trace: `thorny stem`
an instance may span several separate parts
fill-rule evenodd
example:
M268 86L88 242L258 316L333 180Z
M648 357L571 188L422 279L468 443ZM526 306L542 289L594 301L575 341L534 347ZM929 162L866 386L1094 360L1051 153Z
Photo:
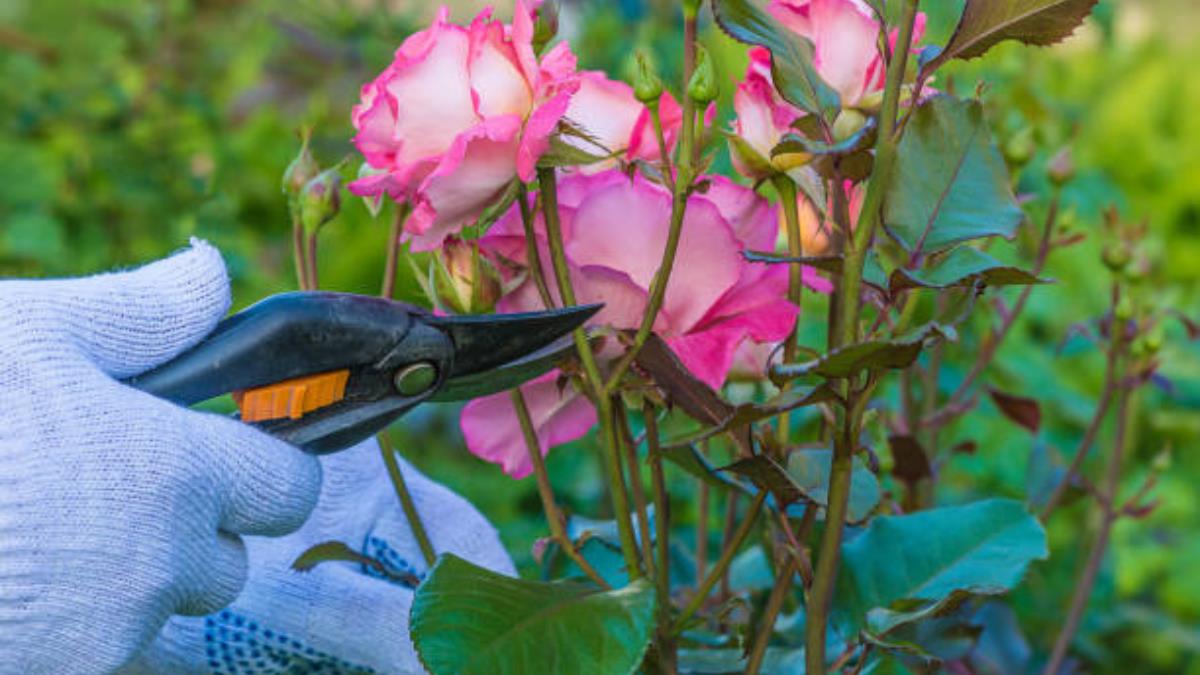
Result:
M396 213L390 228L385 268L381 288L381 296L388 299L393 299L395 291L395 280L400 248L400 242L404 224L411 210L407 204L397 204Z
M593 391L603 434L605 462L618 532L625 563L631 580L639 578L640 574L636 542L633 533L621 463L619 441L614 424L612 402L601 390L603 381L583 328L577 328L573 333L577 353L584 368L587 386ZM576 301L562 239L558 207L556 178L553 168L542 168L538 170L539 189L547 238L559 292L565 306L574 306Z
M643 416L648 442L648 454L650 462L655 510L655 544L657 555L657 563L655 569L655 584L657 597L659 654L662 661L662 670L667 673L674 673L676 669L675 647L671 627L670 564L669 534L670 530L670 505L663 468L656 417L657 412L653 404L646 400L643 405Z
M536 205L530 206L528 191L523 181L518 189L518 200L526 244L526 252L528 273L534 282L544 306L548 309L554 308L555 304L544 275L535 229L535 220L534 209Z
M430 541L398 463L395 451L391 444L389 436L384 431L377 434L377 439L386 468L405 515L411 531L418 544L427 567L432 567L436 560L436 554Z
M1118 383L1117 370L1120 350L1117 341L1124 338L1123 326L1119 328L1114 318L1111 333L1113 342L1106 359L1106 366L1102 391L1092 418L1076 449L1069 466L1059 482L1055 486L1038 516L1045 521L1055 509L1068 489L1073 478L1079 471L1085 458L1088 453L1105 418ZM1114 310L1119 299L1120 288L1114 283L1110 312Z
M883 193L895 160L897 110L916 18L919 0L904 0L899 26L898 47L888 64L873 171L868 183L856 229L846 237L847 248L840 281L837 302L838 315L833 348L849 345L857 339L860 307L860 291L865 258L879 222ZM806 671L813 675L825 672L825 646L827 615L837 575L841 543L849 494L852 462L863 411L873 387L872 381L851 400L850 410L841 411L841 431L836 437L829 481L827 516L806 619Z
M1101 521L1097 535L1087 559L1082 573L1074 589L1067 617L1055 643L1052 654L1043 671L1043 675L1056 675L1059 671L1077 631L1093 590L1100 566L1107 548L1113 525L1120 515L1116 502L1121 474L1121 467L1126 447L1128 429L1133 408L1130 404L1131 386L1127 384L1120 384L1116 394L1116 421L1112 451L1108 459L1104 485L1098 496L1101 508ZM1122 349L1125 326L1114 326L1111 349L1115 352Z
M749 656L744 675L757 675L760 669L773 633L776 620L791 588L797 567L796 557L789 554L779 571L759 624L759 629Z
M553 539L570 559L590 578L598 585L607 590L611 587L579 552L565 530L563 515L556 504L545 463L525 399L519 388L515 388L509 391L532 463L539 493Z
M675 621L673 633L677 635L682 631L688 621L703 604L713 587L724 575L733 558L753 527L762 508L767 492L760 490L752 502L749 509L732 537L725 547L715 566L704 579L697 591Z

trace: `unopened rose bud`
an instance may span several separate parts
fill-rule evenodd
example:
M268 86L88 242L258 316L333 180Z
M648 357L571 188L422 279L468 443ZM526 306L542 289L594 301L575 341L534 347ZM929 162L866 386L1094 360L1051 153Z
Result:
M1115 242L1107 245L1102 252L1102 262L1111 272L1118 273L1125 269L1129 264L1132 258L1132 253L1128 244L1124 242Z
M435 303L459 314L483 313L491 311L501 294L501 281L498 273L489 261L478 256L474 246L459 239L448 239L434 257L433 263L434 289L437 295Z
M1019 168L1028 163L1036 150L1032 128L1026 127L1019 131L1004 144L1003 152L1010 165Z
M1162 348L1164 341L1164 334L1161 326L1156 325L1146 333L1144 337L1147 351L1151 355L1156 354Z
M341 183L340 166L336 166L320 173L306 183L299 197L300 221L307 232L314 232L335 217L340 210L340 201Z
M687 93L691 99L702 107L706 105L717 98L718 92L714 65L707 51L701 46L697 45L697 57L695 69L688 84Z
M866 123L867 117L855 109L848 108L842 110L834 122L832 132L835 141L842 141L852 136L862 128Z
M1127 296L1123 296L1114 309L1113 315L1115 319L1122 322L1126 322L1132 319L1134 315L1134 306L1132 300Z
M1075 176L1075 167L1072 154L1069 148L1064 148L1052 157L1047 167L1047 174L1052 183L1060 186L1070 181Z
M291 198L298 196L308 182L318 174L320 170L309 148L311 132L307 127L301 130L302 145L297 155L286 168L282 178L282 191Z
M634 90L635 98L640 102L649 107L657 107L663 91L662 81L652 69L644 53L639 52L636 57L637 64L634 82Z
M541 53L547 44L557 35L559 19L558 14L558 8L556 0L546 0L537 11L537 16L534 26L532 45L536 53Z

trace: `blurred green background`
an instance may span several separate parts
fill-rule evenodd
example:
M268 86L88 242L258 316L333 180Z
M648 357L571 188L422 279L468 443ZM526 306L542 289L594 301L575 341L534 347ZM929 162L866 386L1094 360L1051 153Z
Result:
M197 236L217 244L229 264L238 307L293 286L288 219L279 176L298 148L297 128L312 126L316 156L326 166L353 154L349 116L359 86L385 65L401 39L428 19L433 3L378 0L0 0L0 276L84 275L162 257ZM1013 152L1032 142L1036 149L1017 183L1034 218L1044 211L1048 189L1041 170L1047 158L1065 144L1073 147L1080 177L1065 190L1066 217L1089 241L1053 256L1047 271L1060 282L1035 292L1027 314L991 371L991 382L1037 394L1048 421L1036 440L985 407L950 430L946 442L977 439L979 450L944 469L940 499L951 502L987 495L1025 497L1046 448L1071 449L1086 421L1101 380L1102 357L1077 339L1056 351L1069 326L1096 317L1105 307L1108 275L1098 263L1101 210L1114 203L1126 218L1149 221L1151 234L1145 248L1155 262L1140 292L1200 319L1200 42L1194 38L1200 11L1194 0L1103 0L1093 19L1068 43L1047 51L1006 44L978 61L950 66L934 85L969 92L982 82L999 142ZM1135 490L1153 456L1170 447L1173 461L1156 490L1161 506L1145 520L1122 522L1078 644L1093 672L1200 672L1200 505L1195 486L1200 479L1200 349L1172 324L1161 360L1171 389L1148 389L1142 397L1126 490ZM523 572L536 575L529 546L546 529L531 478L517 483L464 451L453 408L439 407L415 414L394 430L407 456L428 473L466 495L495 521ZM625 77L634 47L650 51L663 74L678 80L680 42L675 3L665 0L567 1L562 24L583 66ZM1077 505L1056 516L1050 527L1052 554L1014 597L1027 642L1044 651L1061 618L1086 540L1087 510ZM321 277L325 289L378 293L389 212L374 220L359 199L347 196L342 215L322 232ZM572 512L603 516L602 486L589 441L551 454L550 467L560 497ZM703 37L719 63L725 101L744 66L744 50L707 27ZM928 0L929 41L939 41L951 30L962 0ZM973 341L967 339L942 370L947 394L962 377ZM423 303L407 265L401 268L401 296ZM693 517L686 486L675 494L681 521ZM453 16L466 21L480 2L459 2Z

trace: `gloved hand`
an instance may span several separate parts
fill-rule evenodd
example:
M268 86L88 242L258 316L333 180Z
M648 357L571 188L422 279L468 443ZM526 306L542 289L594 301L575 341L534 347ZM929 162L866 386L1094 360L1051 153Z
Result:
M251 572L244 592L231 607L204 618L172 617L155 644L126 673L235 673L239 674L326 673L423 673L406 629L414 590L402 578L421 579L427 571L422 555L400 507L375 440L369 440L345 451L322 457L324 483L318 506L309 520L298 532L282 538L246 537ZM506 574L514 574L513 565L491 525L469 503L400 460L403 475L436 553L452 552L475 563ZM312 545L335 540L386 563L393 581L353 563L327 562L304 574L290 569L295 559Z
M280 535L294 530L305 521L319 494L321 478L318 460L233 419L183 409L115 382L165 361L206 336L229 308L229 286L218 251L195 241L188 251L130 272L70 280L0 281L0 578L0 674L107 672L122 665L151 642L171 613L205 615L234 601L247 575L247 560L241 534Z

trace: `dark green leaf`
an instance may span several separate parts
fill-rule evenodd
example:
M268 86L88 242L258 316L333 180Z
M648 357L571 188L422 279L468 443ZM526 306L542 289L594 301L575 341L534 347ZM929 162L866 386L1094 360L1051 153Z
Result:
M762 455L756 455L751 457L740 459L727 466L722 467L721 471L725 471L746 477L757 487L769 491L775 498L778 505L785 506L803 498L804 494L782 466L768 456Z
M662 456L690 474L703 480L713 486L724 488L733 488L745 491L745 486L729 478L718 469L710 464L693 445L675 445L669 447L665 447L659 452Z
M768 252L744 251L743 255L748 261L753 262L772 264L787 263L800 263L824 271L832 273L841 273L843 262L842 256L791 256Z
M565 666L573 673L602 675L632 673L641 661L651 638L655 602L653 588L643 579L618 590L599 592L591 585L564 582L552 583L525 581L500 575L448 554L442 556L416 594L411 611L412 639L423 664L435 675L517 675L562 672Z
M636 362L668 396L671 402L685 411L688 415L701 422L709 424L718 424L732 416L736 409L710 387L699 380L686 368L667 344L659 337L652 335L638 352Z
M828 506L828 492L829 478L832 461L832 451L827 449L797 450L788 455L787 474L805 497L823 507ZM853 463L847 518L850 522L860 522L866 519L874 510L881 498L881 490L877 479L857 455Z
M784 27L753 0L711 0L714 17L723 31L738 42L765 47L772 53L772 76L774 84L782 96L800 109L830 118L840 107L839 95L819 77L813 64L813 44Z
M928 73L949 58L969 59L980 56L997 43L1011 39L1038 46L1044 46L1056 43L1071 35L1093 9L1098 0L967 0L963 13L953 35L941 54L930 62L926 69Z
M384 564L378 559L364 555L352 549L345 543L338 541L327 541L313 546L302 553L292 564L292 569L298 572L308 572L320 564L328 562L350 562L369 567L383 576L411 588L415 588L420 583L420 579L415 575L408 572L402 573Z
M997 235L1011 238L1024 217L1013 196L1004 160L993 143L979 102L959 100L947 95L940 95L921 105L914 113L899 144L897 165L891 176L885 198L885 223L889 232L913 256L922 251L936 251L958 242Z
M864 626L868 612L876 608L889 608L899 601L939 602L958 591L974 594L992 595L1007 592L1021 580L1030 562L1047 557L1045 533L1038 521L1027 512L1021 503L1013 500L991 499L959 506L934 509L901 516L879 516L872 520L864 532L842 545L843 564L837 582L835 603L842 621L852 629Z
M836 155L847 154L868 146L876 125L875 117L867 118L866 123L855 132L846 138L836 143L831 144L820 141L813 140L801 134L791 133L785 135L771 151L772 158L781 154L804 153L815 155Z
M780 393L763 403L749 403L738 405L730 416L718 424L676 440L669 441L663 445L668 448L692 445L730 430L749 425L755 422L803 407L840 399L837 393L829 386L824 384L810 389L790 389Z
M783 364L772 367L771 376L774 381L783 381L809 375L816 375L828 378L846 378L864 370L893 369L906 368L916 360L927 338L946 335L945 330L936 324L927 324L918 331L900 340L869 341L854 344L828 353L816 359L798 364Z
M972 287L979 283L988 286L1041 284L1048 281L1021 269L1005 265L978 249L968 246L959 246L919 270L895 269L889 277L890 293L895 293L906 288L919 287L941 289L951 287Z

